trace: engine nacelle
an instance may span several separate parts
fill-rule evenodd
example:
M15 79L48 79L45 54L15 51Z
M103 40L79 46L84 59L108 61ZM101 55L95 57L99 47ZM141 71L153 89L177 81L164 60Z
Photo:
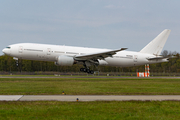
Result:
M55 62L55 65L60 66L72 66L73 65L75 61L74 61L73 57L65 56L59 56L57 60L57 62Z
M100 66L101 65L108 65L108 63L104 60L98 60Z

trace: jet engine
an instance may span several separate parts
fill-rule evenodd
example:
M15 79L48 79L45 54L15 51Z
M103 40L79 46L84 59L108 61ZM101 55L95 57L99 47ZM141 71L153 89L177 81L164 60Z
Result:
M59 56L56 62L55 61L55 65L60 66L72 66L75 62L76 61L72 58L74 57L64 56Z

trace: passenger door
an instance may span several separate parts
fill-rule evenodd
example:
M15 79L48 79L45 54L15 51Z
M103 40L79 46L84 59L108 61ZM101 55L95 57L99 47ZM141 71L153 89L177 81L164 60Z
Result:
M51 48L47 48L47 55L51 55Z
M137 62L138 60L138 55L134 55L134 62Z
M23 47L21 46L19 46L19 53L23 53Z

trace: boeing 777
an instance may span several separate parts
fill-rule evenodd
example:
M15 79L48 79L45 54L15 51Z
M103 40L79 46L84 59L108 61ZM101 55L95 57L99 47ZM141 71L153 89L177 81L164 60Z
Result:
M74 64L83 64L84 68L81 68L80 71L89 73L93 74L94 72L95 71L89 69L91 65L97 66L102 65L113 66L126 67L142 65L149 64L164 62L168 62L168 58L166 57L160 56L162 50L167 40L171 30L166 29L159 34L159 35L143 48L140 52L126 51L127 48L122 48L114 50L106 49L89 48L83 47L76 47L61 45L38 44L34 43L22 43L10 45L2 50L4 54L20 59L34 60L47 61L51 61L55 62L55 65L62 66L71 66Z

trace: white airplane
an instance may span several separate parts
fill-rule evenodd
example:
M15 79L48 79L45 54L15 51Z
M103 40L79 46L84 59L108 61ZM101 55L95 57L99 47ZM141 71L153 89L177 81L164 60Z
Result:
M55 65L62 66L72 66L73 64L80 63L84 65L84 68L81 68L80 71L89 73L93 74L95 72L93 71L88 68L92 65L96 66L101 65L102 65L125 67L135 66L149 64L164 62L168 62L170 58L166 57L160 56L162 50L166 42L171 30L166 29L159 34L159 35L143 48L140 52L127 51L123 51L127 49L128 48L123 48L114 50L106 49L89 48L83 47L76 47L60 45L39 44L33 43L22 43L10 45L2 50L4 54L20 59L34 60L47 61L51 61L55 62Z

